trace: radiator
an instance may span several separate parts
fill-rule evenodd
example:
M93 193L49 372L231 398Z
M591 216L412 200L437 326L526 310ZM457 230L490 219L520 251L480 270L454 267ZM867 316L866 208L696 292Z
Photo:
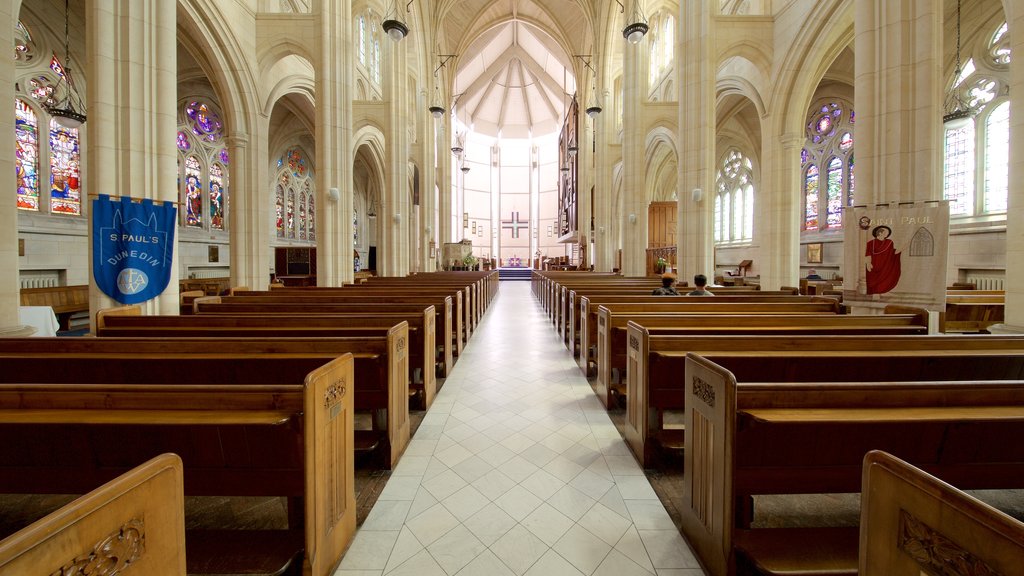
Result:
M965 281L976 285L976 289L981 290L1005 290L1005 278L1001 277L983 276L968 276Z
M230 269L226 268L196 268L189 271L191 276L191 277L196 279L217 278L230 277Z
M22 276L20 279L20 288L37 288L54 287L58 286L58 280L56 277L42 276Z

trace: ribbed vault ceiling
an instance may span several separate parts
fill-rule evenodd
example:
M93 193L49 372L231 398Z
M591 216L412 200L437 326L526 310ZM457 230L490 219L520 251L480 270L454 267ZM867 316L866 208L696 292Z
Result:
M467 0L453 5L445 17L441 33L447 36L446 43L459 52L453 91L457 98L455 109L459 123L468 126L474 132L507 138L523 138L554 133L560 129L568 101L577 88L572 68L572 56L563 45L574 53L586 53L590 46L563 39L587 39L591 37L579 4L563 0L513 0L505 2Z

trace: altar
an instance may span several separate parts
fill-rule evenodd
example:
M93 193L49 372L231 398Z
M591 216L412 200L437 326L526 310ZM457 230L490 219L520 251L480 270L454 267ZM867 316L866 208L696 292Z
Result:
M520 256L513 255L508 258L505 263L505 267L522 267L522 262Z

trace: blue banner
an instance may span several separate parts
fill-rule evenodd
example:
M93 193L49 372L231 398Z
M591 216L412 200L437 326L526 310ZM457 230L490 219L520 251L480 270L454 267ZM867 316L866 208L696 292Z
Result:
M106 294L122 304L135 304L154 298L164 291L171 277L174 235L176 227L176 207L173 201L155 205L152 199L145 199L140 203L134 203L127 196L115 201L106 195L101 195L92 202L93 272L97 285Z

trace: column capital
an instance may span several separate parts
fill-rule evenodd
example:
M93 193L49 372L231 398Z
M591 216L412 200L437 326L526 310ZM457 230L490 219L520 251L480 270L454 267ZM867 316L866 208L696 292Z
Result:
M791 150L801 148L804 144L806 140L802 134L792 133L785 133L779 136L779 141L785 150Z
M245 133L235 133L225 137L225 143L228 147L235 148L244 148L248 147L250 140L249 135Z

